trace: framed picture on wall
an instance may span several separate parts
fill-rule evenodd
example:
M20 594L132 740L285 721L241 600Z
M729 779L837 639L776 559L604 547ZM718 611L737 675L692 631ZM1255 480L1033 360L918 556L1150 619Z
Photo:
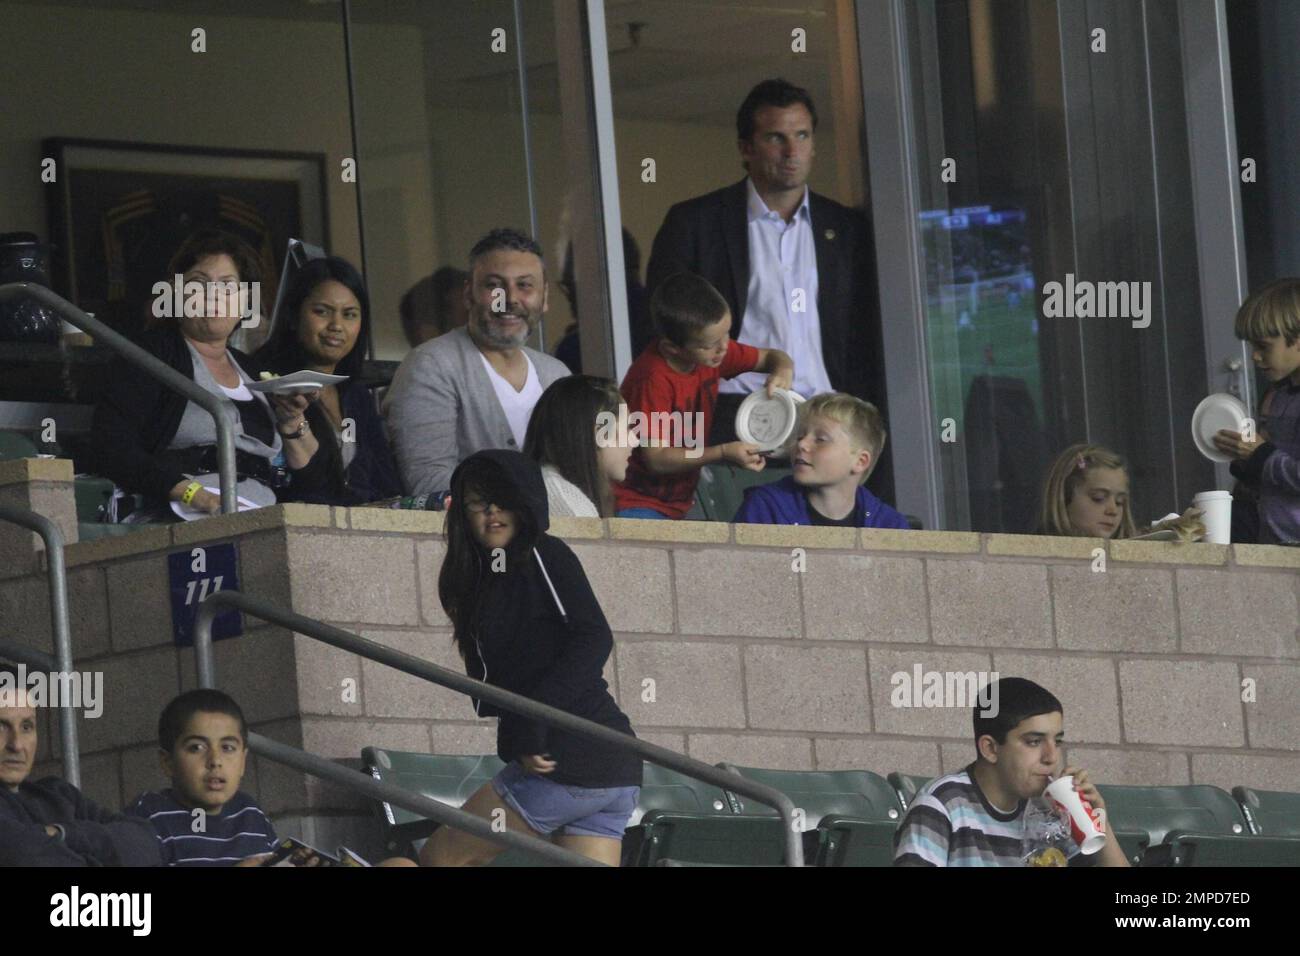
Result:
M142 329L152 301L154 283L173 279L166 272L169 260L187 236L208 226L229 232L246 243L260 270L262 310L269 315L289 238L296 238L329 249L324 154L158 145L99 140L54 138L43 141L43 156L55 158L57 175L48 208L53 282L56 292L129 336Z

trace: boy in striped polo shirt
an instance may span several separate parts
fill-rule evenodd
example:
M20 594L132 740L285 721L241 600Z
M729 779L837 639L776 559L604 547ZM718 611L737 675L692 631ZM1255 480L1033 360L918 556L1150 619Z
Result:
M1004 678L980 693L979 700L995 702L991 709L977 702L973 716L977 759L962 771L934 779L917 794L895 836L895 866L1022 866L1028 853L1042 851L1047 840L1029 831L1029 820L1053 816L1039 798L1056 773L1063 741L1063 708L1059 700L1040 685L1022 678ZM1108 821L1106 844L1093 857L1082 856L1068 836L1055 844L1071 865L1129 866ZM1104 801L1084 770L1067 766L1060 775L1073 774L1077 792L1093 806L1104 810Z
M163 864L174 866L257 866L278 842L270 821L249 795L239 790L246 762L247 727L241 710L233 699L220 691L200 689L183 693L166 706L159 720L160 759L163 771L172 781L171 789L141 794L126 813L148 819L159 837Z

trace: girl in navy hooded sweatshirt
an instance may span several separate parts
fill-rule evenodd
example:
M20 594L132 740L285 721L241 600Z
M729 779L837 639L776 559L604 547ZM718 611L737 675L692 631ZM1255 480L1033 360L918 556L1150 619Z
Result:
M439 598L454 627L454 639L470 676L632 736L631 725L610 694L602 672L612 648L612 634L578 559L564 542L545 533L549 525L547 495L539 465L519 452L489 449L468 457L454 472L446 524L447 553L439 579ZM478 716L498 716L497 751L507 767L466 801L465 810L488 819L503 810L509 830L553 837L554 843L610 865L619 865L623 831L638 801L642 764L640 756L473 700ZM485 864L504 848L448 827L440 827L420 851L421 864L439 866Z

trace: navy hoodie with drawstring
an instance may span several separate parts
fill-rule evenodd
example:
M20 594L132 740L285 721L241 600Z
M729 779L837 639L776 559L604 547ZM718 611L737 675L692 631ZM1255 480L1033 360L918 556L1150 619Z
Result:
M535 540L512 540L503 571L492 571L492 558L486 554L481 564L479 601L464 640L467 673L472 677L632 736L631 723L612 698L602 672L613 647L611 630L578 559L566 543L545 533L549 525L547 494L539 465L518 452L486 449L469 458L491 460L517 489L537 531ZM557 768L545 777L559 784L589 788L641 786L642 761L639 755L517 715L476 699L474 707L480 716L498 716L498 756L508 762L529 755L548 755Z

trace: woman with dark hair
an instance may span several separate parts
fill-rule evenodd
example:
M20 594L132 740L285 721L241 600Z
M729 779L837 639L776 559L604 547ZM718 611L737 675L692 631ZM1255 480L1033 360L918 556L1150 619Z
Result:
M452 504L446 519L446 554L438 582L439 598L454 627L453 638L470 676L632 736L631 724L611 697L602 671L612 649L612 634L578 559L564 542L547 534L549 519L546 492L538 465L515 451L489 450L470 455L452 474ZM478 716L498 716L497 753L508 765L467 800L463 810L491 820L504 816L507 829L553 838L556 844L613 866L619 865L622 835L640 792L642 761L637 755L474 700ZM440 827L421 850L420 862L434 867L488 863L503 848L449 827Z
M215 230L203 230L186 239L168 266L169 276L180 275L186 287L198 282L205 292L201 309L186 305L178 316L160 300L155 303L153 327L138 341L142 348L224 401L226 418L234 426L238 495L260 506L284 500L304 500L325 486L328 476L320 447L305 418L309 395L264 395L249 389L266 366L228 345L247 308L246 283L257 281L253 256L239 239ZM210 489L217 484L216 425L208 412L121 358L110 370L109 385L95 410L90 450L96 472L113 480L125 492L143 495L146 504L130 517L130 521L174 520L171 503L194 512L219 513L220 497Z
M612 381L582 374L559 379L548 387L531 413L523 453L541 465L551 516L608 517L615 513L610 481L624 481L629 457L636 441L627 431L628 413L620 393Z
M340 505L359 504L401 494L397 471L371 391L358 380L371 337L370 302L362 277L352 265L338 256L308 261L293 277L282 299L280 316L267 344L257 354L268 366L283 375L304 369L348 376L348 382L325 386L307 412L307 421L320 440L327 456L329 485L304 500Z

